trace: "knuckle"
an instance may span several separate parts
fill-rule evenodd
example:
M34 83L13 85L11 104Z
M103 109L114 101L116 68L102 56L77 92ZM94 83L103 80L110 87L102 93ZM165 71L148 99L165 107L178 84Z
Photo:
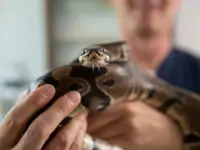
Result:
M60 114L64 114L69 110L68 107L65 106L67 105L61 104L56 107L56 111L60 113Z
M33 100L30 101L30 103L36 107L40 108L40 106L41 108L48 97L42 92L40 91L36 91L34 94L36 95L29 98Z
M125 103L123 106L123 110L125 114L132 114L134 111L134 107L129 103Z
M57 111L62 114L65 114L71 111L75 108L75 104L70 100L69 100L64 97L63 98L58 104L57 102L56 111Z
M80 144L76 142L74 143L73 144L73 150L81 150L81 144Z
M7 128L14 130L20 128L20 127L22 124L21 120L20 122L20 117L19 119L16 115L16 118L13 114L9 114L6 118L5 125Z
M69 137L62 131L56 135L56 139L57 143L56 141L58 147L60 148L58 149L66 149L70 147L69 142Z
M27 130L27 136L32 139L37 138L35 137L39 138L38 137L42 139L48 137L49 133L48 129L44 124L46 123L37 123L39 124L34 124L31 128Z

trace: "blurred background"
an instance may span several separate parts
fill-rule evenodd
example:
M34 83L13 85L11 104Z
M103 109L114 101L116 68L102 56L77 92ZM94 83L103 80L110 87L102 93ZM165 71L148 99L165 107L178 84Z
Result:
M15 102L18 95L30 82L50 69L54 68L61 65L66 64L73 60L79 53L83 47L96 43L120 40L118 21L111 6L108 4L107 0L24 0L1 0L0 3L0 65L0 118L3 117ZM174 43L179 46L190 49L193 54L200 56L200 16L199 18L200 8L199 10L200 0L184 0L183 5L177 19L174 29Z

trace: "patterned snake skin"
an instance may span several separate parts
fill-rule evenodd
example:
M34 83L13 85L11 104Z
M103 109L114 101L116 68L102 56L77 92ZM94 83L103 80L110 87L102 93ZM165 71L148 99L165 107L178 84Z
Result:
M90 110L90 113L98 111L102 111L111 105L118 102L122 102L125 100L129 100L133 101L139 99L161 112L169 116L182 131L183 135L184 150L200 150L200 120L198 120L198 116L200 116L200 96L194 93L173 86L152 75L138 69L128 58L128 48L125 42L119 41L120 42L98 44L85 48L79 58L72 62L68 65L59 67L54 69L35 80L31 85L29 91L29 93L45 83L53 84L56 89L56 93L51 103L50 103L43 109L39 112L35 114L34 118L41 113L55 101L59 97L71 90L76 90L80 92L82 98L80 106L65 119L60 124L50 137L49 140L72 118L73 118L76 113L84 107ZM82 150L126 150L116 145L111 145L104 141L99 139L94 139L89 135L85 135L83 146Z

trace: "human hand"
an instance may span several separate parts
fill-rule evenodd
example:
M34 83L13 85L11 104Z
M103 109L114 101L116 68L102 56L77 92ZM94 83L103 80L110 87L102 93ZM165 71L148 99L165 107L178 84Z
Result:
M24 131L31 116L47 104L51 100L55 93L55 89L50 85L45 85L40 87L33 92L25 96L21 96L19 100L8 113L3 121L0 126L0 150L40 150L44 148L44 150L80 150L82 145L82 141L85 134L87 124L86 121L87 112L85 111L79 114L60 130L45 147L43 147L45 143L50 135L56 128L63 119L79 104L80 100L80 96L78 92L70 92L61 97L50 107L40 115L29 125L28 129L24 133Z
M162 114L158 112L149 106L145 104L140 101L134 101L136 102L119 103L110 107L106 110L96 114L89 116L88 121L88 133L93 136L107 141L111 144L117 145L127 150L182 150L182 146L181 135L178 129L173 122L169 118Z

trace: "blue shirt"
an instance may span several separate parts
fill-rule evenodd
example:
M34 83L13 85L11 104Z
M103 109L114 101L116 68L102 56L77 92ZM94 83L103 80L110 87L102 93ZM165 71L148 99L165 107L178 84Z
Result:
M166 81L174 85L197 93L200 94L200 59L193 55L186 52L184 52L176 48L174 48L170 53L163 63L160 66L157 72L157 76Z

